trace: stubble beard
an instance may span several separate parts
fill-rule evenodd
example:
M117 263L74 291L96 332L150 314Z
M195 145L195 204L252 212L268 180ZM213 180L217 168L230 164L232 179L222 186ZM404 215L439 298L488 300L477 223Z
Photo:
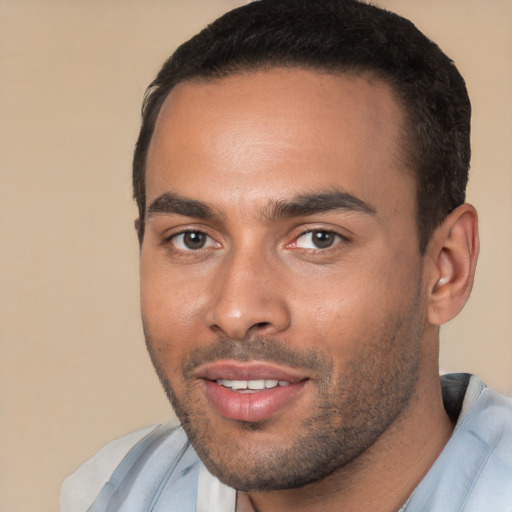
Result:
M364 340L360 340L360 349L355 357L347 363L342 374L335 375L333 359L324 353L312 350L290 350L289 345L272 338L252 338L243 342L222 338L210 347L192 350L183 362L180 376L186 384L186 392L178 396L158 356L155 343L146 325L144 330L149 353L163 387L193 447L209 471L230 487L245 491L267 491L297 488L323 479L356 459L373 445L407 407L416 386L424 326L420 319L421 308L417 296L408 311L375 328ZM199 402L194 401L194 383L189 374L199 365L216 359L263 360L311 370L319 377L314 383L318 395L314 408L300 425L296 425L287 438L261 443L252 443L247 433L254 433L255 438L265 431L265 423L236 422L238 429L245 434L237 441L236 428L228 443L220 444L206 412Z

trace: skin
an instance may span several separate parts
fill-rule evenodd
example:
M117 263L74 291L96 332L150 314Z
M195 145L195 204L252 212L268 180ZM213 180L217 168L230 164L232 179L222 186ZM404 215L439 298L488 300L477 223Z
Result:
M148 153L146 181L148 206L145 235L141 248L141 303L146 340L155 368L192 443L209 470L230 486L245 490L256 510L397 510L427 471L448 439L453 427L443 409L438 374L438 325L455 315L468 297L478 248L475 211L467 204L454 211L434 234L425 255L418 253L414 174L404 167L401 140L403 114L387 84L359 76L322 74L300 69L276 69L237 75L211 82L193 81L177 85L162 107ZM278 408L260 418L250 406L226 413L207 391L218 385L208 381L210 365L229 364L250 373L255 365L266 365L262 371L282 371L294 381L294 390Z

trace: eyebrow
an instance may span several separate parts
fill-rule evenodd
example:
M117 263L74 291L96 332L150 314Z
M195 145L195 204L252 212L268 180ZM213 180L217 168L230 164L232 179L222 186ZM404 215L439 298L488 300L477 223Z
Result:
M271 221L284 217L289 217L308 216L337 210L354 212L372 215L376 215L377 211L375 207L353 195L347 192L338 190L332 190L324 192L300 195L289 200L280 200L271 205L264 215Z
M175 193L168 192L161 195L154 200L147 209L147 216L150 217L156 214L174 214L196 218L206 220L212 220L221 216L212 208L205 203L200 201L183 197Z
M347 192L338 190L332 190L324 192L299 195L290 199L285 199L271 202L263 211L263 215L271 222L281 218L307 216L338 210L347 211L372 215L377 215L377 210L372 205ZM159 214L174 214L206 220L220 219L221 215L209 205L201 201L187 198L172 192L167 192L156 198L147 209L147 217Z

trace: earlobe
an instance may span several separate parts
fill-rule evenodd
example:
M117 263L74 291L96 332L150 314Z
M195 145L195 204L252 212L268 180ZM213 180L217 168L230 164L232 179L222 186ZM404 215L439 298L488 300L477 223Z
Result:
M477 213L473 206L464 204L455 209L436 229L427 248L429 261L433 264L429 266L427 279L429 296L428 303L428 319L431 324L440 325L452 319L461 311L468 299L472 288L479 247Z

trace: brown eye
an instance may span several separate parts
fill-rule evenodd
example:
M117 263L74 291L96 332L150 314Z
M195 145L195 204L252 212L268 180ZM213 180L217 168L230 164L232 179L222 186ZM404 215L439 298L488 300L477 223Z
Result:
M313 230L308 232L307 232L297 238L296 247L306 249L325 249L329 248L342 239L342 237L333 231L321 230Z
M325 248L332 246L335 241L336 236L334 233L325 231L313 231L312 234L312 241L315 246L320 249Z
M200 231L185 231L172 236L169 241L175 248L181 251L196 251L202 249L213 247L217 247L218 245L212 238L205 233Z
M188 232L183 234L183 242L185 246L189 249L198 249L203 248L206 242L206 234L199 232Z

